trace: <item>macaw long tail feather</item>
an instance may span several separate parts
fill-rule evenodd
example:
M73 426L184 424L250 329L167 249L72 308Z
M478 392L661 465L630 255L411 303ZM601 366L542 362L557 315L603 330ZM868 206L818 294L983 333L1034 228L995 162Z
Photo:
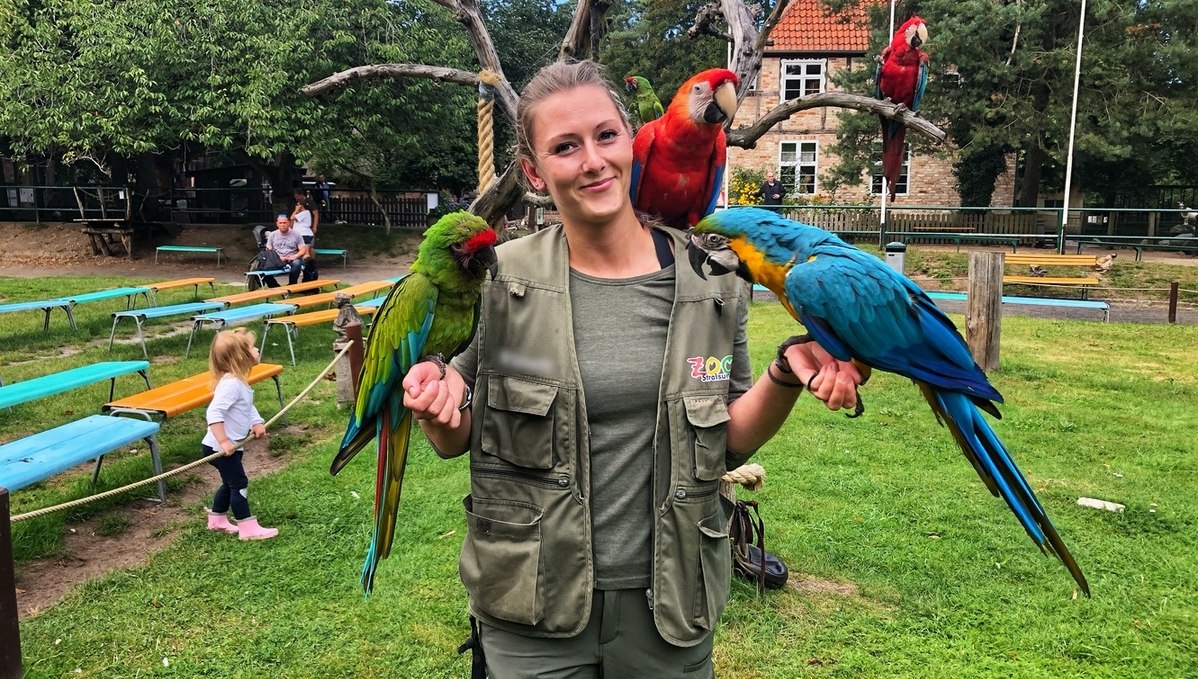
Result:
M1043 552L1052 552L1061 560L1086 596L1091 596L1086 579L1023 475L1000 440L967 394L939 390L920 384L939 418L945 423L963 452L991 492L1006 502L1030 537Z
M371 594L378 564L389 556L393 542L408 447L412 418L410 413L404 409L397 427L391 430L389 409L384 409L378 436L378 465L376 479L375 517L372 538L361 573L361 583L366 597Z
M905 135L906 127L900 123L890 120L883 120L882 125L883 132L882 149L882 174L887 183L887 191L893 196L896 190L896 184L901 171L905 147Z
M376 427L372 422L358 423L355 415L351 415L351 421L339 449L330 467L330 475L337 475L376 435Z

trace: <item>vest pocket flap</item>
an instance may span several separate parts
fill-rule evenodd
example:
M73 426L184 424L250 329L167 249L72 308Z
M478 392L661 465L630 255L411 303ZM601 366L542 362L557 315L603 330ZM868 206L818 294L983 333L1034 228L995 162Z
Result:
M487 402L490 407L501 410L510 411L539 416L546 416L557 395L558 390L556 386L513 377L493 376L488 380L488 391Z
M688 419L692 425L698 428L710 428L725 423L731 419L724 398L713 396L688 396L683 399Z

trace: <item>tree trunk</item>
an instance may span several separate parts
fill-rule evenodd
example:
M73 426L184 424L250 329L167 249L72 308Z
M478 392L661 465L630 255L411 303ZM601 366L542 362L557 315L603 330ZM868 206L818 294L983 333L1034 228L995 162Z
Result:
M1039 131L1034 142L1027 150L1024 157L1024 170L1023 179L1017 198L1016 205L1020 207L1033 207L1037 205L1043 165L1046 158L1044 132ZM1034 90L1033 107L1037 118L1043 119L1049 105L1049 90L1045 83L1041 82L1036 84Z

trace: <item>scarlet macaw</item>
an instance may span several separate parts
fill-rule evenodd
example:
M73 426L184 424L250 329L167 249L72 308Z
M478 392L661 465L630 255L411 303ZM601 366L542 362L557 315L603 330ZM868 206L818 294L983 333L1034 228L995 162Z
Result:
M680 87L663 116L641 127L635 136L633 149L634 161L630 193L635 209L660 218L667 225L684 229L697 223L699 219L713 211L721 189L726 162L726 140L723 125L735 115L737 76L727 69L710 69L694 76Z
M900 26L888 47L883 50L875 79L875 97L903 105L914 112L918 110L926 88L929 56L919 48L928 40L928 32L923 20L917 16L913 16ZM882 131L882 174L885 179L890 199L894 199L905 151L905 127L901 122L880 116Z
M1002 417L994 404L1003 400L973 359L963 338L945 315L915 283L883 264L879 259L818 228L786 219L771 211L753 208L722 210L703 219L693 230L689 247L691 263L702 276L704 262L717 274L732 272L770 289L794 318L803 324L812 339L839 361L853 361L910 378L917 384L940 422L944 424L992 494L1003 498L1038 547L1059 557L1087 596L1090 592L1085 578L1009 453L979 411Z
M444 362L461 351L471 341L476 325L476 311L483 277L496 263L496 234L483 219L462 210L444 216L426 231L410 274L391 290L376 315L360 373L355 405L339 450L329 469L334 476L373 439L377 439L377 466L374 530L360 580L367 596L371 593L378 563L389 555L392 544L412 422L411 414L403 407L402 381L413 364L426 359Z
M639 76L628 76L623 79L627 89L633 94L636 104L636 110L642 126L662 116L664 109L651 84L646 78Z

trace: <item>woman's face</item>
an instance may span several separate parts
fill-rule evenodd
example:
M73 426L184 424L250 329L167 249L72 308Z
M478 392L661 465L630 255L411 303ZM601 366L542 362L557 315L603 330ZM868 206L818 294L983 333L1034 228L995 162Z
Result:
M535 189L548 191L566 222L601 224L610 222L626 210L631 214L630 188L632 159L632 135L607 92L598 86L586 85L549 95L533 108L531 146L536 160L521 159L522 168Z

